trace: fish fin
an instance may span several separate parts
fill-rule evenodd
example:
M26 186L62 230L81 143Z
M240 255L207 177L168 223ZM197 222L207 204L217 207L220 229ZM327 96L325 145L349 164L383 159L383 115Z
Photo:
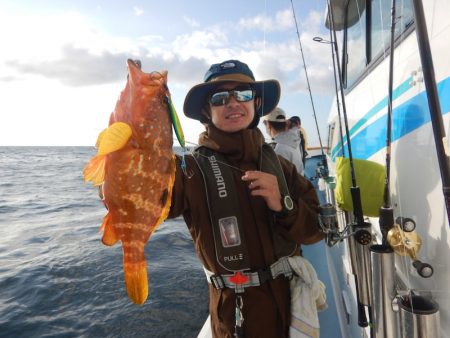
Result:
M119 239L116 234L111 224L111 217L109 212L104 218L102 223L101 228L104 232L102 239L102 243L105 245L110 246L114 245Z
M132 134L131 128L128 124L121 122L116 122L111 125L105 130L100 133L97 141L98 145L98 155L104 155L115 151L120 149L124 147L130 138Z
M96 148L98 149L100 145L101 141L105 134L108 128L105 128L104 130L100 132L97 138L96 144L95 147Z
M147 271L146 267L145 262L129 268L128 264L124 264L125 280L127 291L129 297L135 304L142 305L148 297L148 290Z
M103 155L97 155L92 158L83 170L84 179L85 183L90 181L96 186L100 185L104 182L105 174L105 169L106 157Z

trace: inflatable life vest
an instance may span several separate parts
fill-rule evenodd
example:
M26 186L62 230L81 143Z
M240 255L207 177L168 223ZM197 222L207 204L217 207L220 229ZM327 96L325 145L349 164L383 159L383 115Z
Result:
M219 153L206 147L198 147L193 155L196 162L203 176L207 195L207 201L213 232L216 258L220 266L231 272L243 271L251 269L243 228L244 224L240 206L238 202L237 194L234 188L235 184L232 170L234 170L225 157ZM277 156L269 144L264 144L262 148L262 166L261 171L276 175L282 196L289 195L287 184ZM276 259L293 255L297 248L297 244L286 237L280 228L276 226L273 217L270 223Z

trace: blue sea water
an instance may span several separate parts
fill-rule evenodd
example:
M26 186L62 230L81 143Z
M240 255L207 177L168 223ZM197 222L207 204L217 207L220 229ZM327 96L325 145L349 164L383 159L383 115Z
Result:
M149 298L143 306L136 306L128 299L124 285L121 248L120 244L110 247L104 246L100 241L99 229L105 210L92 185L83 184L82 169L94 152L91 147L0 147L0 337L196 337L208 314L208 301L207 286L203 270L195 255L191 238L182 219L168 220L152 236L146 247L150 293Z
M196 337L208 314L208 297L206 280L201 266L195 254L190 236L182 219L167 220L152 236L145 250L148 266L150 295L143 307L135 305L127 298L123 277L121 244L110 247L104 246L100 240L99 227L106 212L93 185L83 184L82 169L94 153L94 149L90 147L0 147L0 337ZM336 337L335 314L330 291L328 287L329 309L320 315L322 337ZM317 259L324 256L323 242L307 249L306 254ZM315 263L319 277L327 284L326 266L320 261ZM317 160L309 160L306 169L306 176L313 176Z

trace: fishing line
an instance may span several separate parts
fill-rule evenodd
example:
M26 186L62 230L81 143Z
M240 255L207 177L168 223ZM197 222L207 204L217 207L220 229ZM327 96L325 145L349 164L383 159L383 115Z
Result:
M265 111L264 110L264 99L263 101L265 87L266 86L262 85L262 94L260 100L261 98L261 106L259 119L261 120L261 119L264 115ZM265 56L266 52L266 24L264 21L263 34L263 56ZM263 149L262 151L263 144L266 140L264 138L261 142L260 146L259 163L259 170L263 169L262 168L262 157ZM264 17L267 18L267 0L265 0L264 3ZM256 108L256 104L255 107L255 114L257 114Z
M186 148L183 149L185 150L187 154L194 156L197 155L201 156L205 158L209 158L209 157L195 150L192 150L186 147ZM221 161L220 160L216 160L216 162L217 162L224 165L241 172L245 173L245 170L244 170L240 168ZM198 144L193 142L187 141L184 142L187 144L188 144L192 145L196 147L199 146Z
M294 1L290 0L291 4L292 11L297 34L300 50L303 63L306 80L312 109L315 122L317 130L320 146L322 155L323 163L327 170L327 165L326 158L324 153L323 148L320 132L317 119L314 103L310 86L310 84L305 60L299 31L294 7L293 2Z
M334 44L337 44L337 41L335 41L331 30L329 30L331 51L332 52L333 70L334 79L335 87L336 102L338 114L339 126L339 131L341 140L341 144L343 145L344 143L344 139L342 127L342 119L340 105L338 90L338 85L336 71L336 60ZM342 156L345 158L345 148L342 146ZM330 13L329 11L328 14L329 22L331 22L331 18Z

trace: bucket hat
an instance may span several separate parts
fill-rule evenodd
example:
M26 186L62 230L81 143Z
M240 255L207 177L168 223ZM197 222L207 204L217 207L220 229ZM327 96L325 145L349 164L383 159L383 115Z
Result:
M276 80L255 81L253 73L246 63L235 60L228 60L221 63L211 65L204 77L204 82L191 88L187 94L185 99L183 108L184 114L188 117L196 120L203 121L202 109L205 105L211 94L212 90L223 83L232 82L249 83L256 93L255 97L260 97L262 101L260 106L255 112L255 121L248 127L252 127L259 121L259 117L270 113L278 104L280 97L280 83Z

